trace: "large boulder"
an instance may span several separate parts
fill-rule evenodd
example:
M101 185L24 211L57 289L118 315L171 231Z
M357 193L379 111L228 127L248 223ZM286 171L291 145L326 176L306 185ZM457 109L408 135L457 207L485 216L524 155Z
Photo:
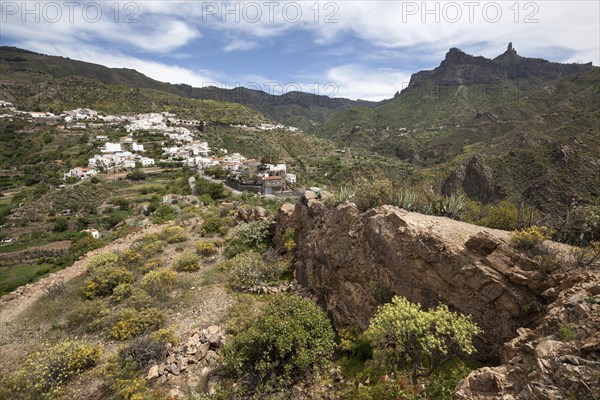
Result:
M462 383L457 395L459 399L551 398L556 389L566 385L575 393L583 393L584 387L597 387L588 382L594 377L589 368L598 368L600 336L600 298L599 292L600 273L574 271L546 273L536 260L516 250L509 244L509 232L480 227L445 218L412 213L393 206L384 206L361 213L354 204L344 203L334 207L325 205L312 197L280 212L278 232L293 226L297 234L296 259L294 265L296 280L313 294L338 328L351 325L366 329L379 304L387 302L395 295L401 295L428 308L444 302L453 310L470 315L485 332L476 339L477 358L491 364L503 362L502 366L476 371ZM572 327L574 343L564 343L557 333L564 324ZM518 385L528 379L538 382L537 386ZM539 374L532 375L526 370L534 365ZM508 392L515 397L501 397Z

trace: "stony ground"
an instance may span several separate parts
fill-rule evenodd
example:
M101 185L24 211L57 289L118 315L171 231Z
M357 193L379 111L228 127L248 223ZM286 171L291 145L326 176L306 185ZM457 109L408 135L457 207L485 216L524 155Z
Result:
M20 365L27 355L41 343L57 341L70 334L47 320L56 320L56 318L45 318L39 307L44 307L43 296L51 286L58 282L75 282L83 277L88 261L97 254L124 250L141 236L162 231L166 225L152 225L145 229L117 240L104 247L88 253L71 266L38 281L24 286L0 299L0 375L11 373ZM168 308L166 327L171 328L184 340L195 333L212 326L224 327L223 323L228 308L237 302L218 279L212 281L210 278L222 257L220 253L202 261L202 270L192 273L180 273L182 281L181 287L172 293ZM162 257L167 265L172 265L177 256L183 252L191 250L198 240L210 240L201 237L194 228L202 222L199 218L188 222L186 229L189 238L185 243L168 244ZM97 391L102 382L93 376L85 378L85 382L76 380L72 383L71 393L73 398L100 399L103 395ZM199 377L189 373L182 373L181 376L171 376L167 383L161 382L167 392L173 389L186 391L199 384ZM117 351L118 345L100 337L91 335L86 339L103 341L105 358Z

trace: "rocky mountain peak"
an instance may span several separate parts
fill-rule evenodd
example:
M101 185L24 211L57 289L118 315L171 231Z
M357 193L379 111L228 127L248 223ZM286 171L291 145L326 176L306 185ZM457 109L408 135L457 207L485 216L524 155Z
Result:
M412 75L408 90L424 84L431 85L442 85L497 84L516 79L535 79L554 80L572 74L587 71L593 68L591 63L585 64L561 64L538 58L520 57L510 41L505 52L493 59L468 54L455 47L450 48L440 66L432 70L418 72Z

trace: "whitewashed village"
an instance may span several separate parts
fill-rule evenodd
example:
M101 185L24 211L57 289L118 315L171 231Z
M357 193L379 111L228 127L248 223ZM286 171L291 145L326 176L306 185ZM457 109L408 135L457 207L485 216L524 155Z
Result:
M97 144L101 143L100 152L89 158L88 165L75 167L64 173L63 179L83 180L95 175L121 172L138 168L185 166L197 170L201 176L209 176L218 171L217 177L223 179L230 188L265 195L274 195L290 193L297 181L297 174L289 173L285 163L267 164L254 159L249 159L238 153L230 153L224 148L212 149L206 141L199 140L199 128L206 126L205 121L180 119L174 114L165 112L130 115L103 115L94 110L83 108L67 111L59 115L48 112L19 111L9 102L0 100L0 118L8 118L16 114L38 121L54 124L60 129L82 130L123 127L127 135L119 137L119 141L110 141L107 135L95 134L92 139ZM139 133L165 137L162 143L162 157L157 159L146 156L146 148L135 137ZM230 125L235 128L263 131L285 130L295 132L298 128L265 123L254 127L243 125Z

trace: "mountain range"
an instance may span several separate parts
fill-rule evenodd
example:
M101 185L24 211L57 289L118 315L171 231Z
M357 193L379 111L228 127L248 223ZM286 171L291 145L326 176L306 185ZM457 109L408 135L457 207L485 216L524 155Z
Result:
M198 88L156 81L132 69L116 69L56 56L49 56L11 47L0 47L0 98L22 106L43 110L85 106L108 112L133 112L175 110L184 115L225 123L251 123L267 119L303 128L305 137L316 136L340 148L345 148L404 167L383 172L392 178L450 193L462 192L485 203L505 198L530 203L544 210L561 210L574 202L597 202L600 188L600 69L590 64L564 64L520 56L510 43L504 53L492 59L467 54L456 48L451 48L437 69L413 73L408 87L383 102L368 102L293 92L280 96L245 88L226 89L215 87ZM222 134L236 140L236 131ZM351 173L340 180L353 178ZM237 109L232 103L242 104Z

